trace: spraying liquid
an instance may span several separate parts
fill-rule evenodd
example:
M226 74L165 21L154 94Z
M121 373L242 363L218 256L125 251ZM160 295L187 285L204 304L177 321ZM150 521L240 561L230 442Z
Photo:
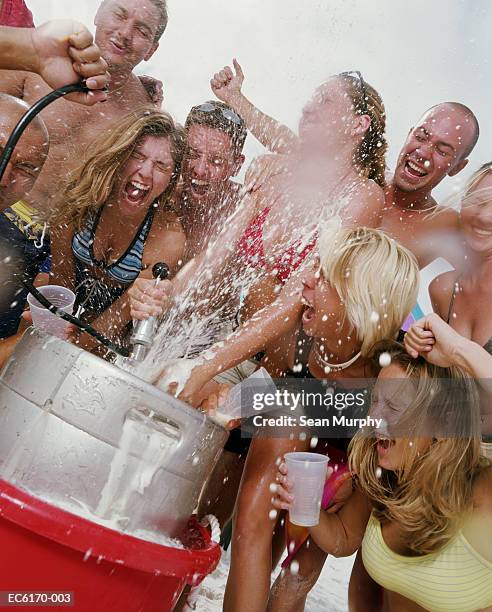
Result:
M206 268L193 276L193 282L168 311L156 334L153 344L143 362L137 365L131 372L149 382L154 382L158 376L169 362L182 358L194 358L215 343L225 339L234 329L232 322L236 317L241 301L241 296L247 295L254 284L263 276L275 276L276 272L274 264L267 269L250 264L230 265L226 261L218 274ZM340 225L339 212L350 203L348 196L324 207L316 224L297 228L295 237L299 252L303 251L316 237L321 228ZM286 244L276 245L268 258L272 262L282 258ZM212 244L208 249L210 265L217 252L217 245ZM182 376L179 382L180 390L186 381ZM235 253L236 263L240 255ZM223 225L230 226L229 220ZM128 368L129 364L122 366Z
M128 416L124 423L118 449L111 463L109 476L102 491L95 513L101 517L108 518L112 516L123 516L130 511L128 505L131 497L135 494L143 496L158 469L164 465L171 454L176 444L176 439L161 431L152 427L149 417L144 417L135 412Z

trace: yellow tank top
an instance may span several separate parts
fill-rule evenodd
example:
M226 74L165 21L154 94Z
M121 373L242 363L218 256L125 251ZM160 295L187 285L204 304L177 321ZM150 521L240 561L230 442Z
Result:
M434 553L416 557L403 556L392 551L384 541L379 521L372 514L367 526L362 544L362 556L365 568L371 577L386 590L396 592L432 612L473 612L492 605L492 564L485 559L474 550L461 532L440 550Z

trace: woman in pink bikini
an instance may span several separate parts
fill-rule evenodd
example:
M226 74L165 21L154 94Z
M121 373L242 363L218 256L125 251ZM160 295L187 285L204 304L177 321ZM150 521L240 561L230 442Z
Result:
M156 288L143 280L136 283L131 290L133 318L139 319L151 315L160 315L171 305L173 297L183 294L196 276L206 271L216 278L234 269L233 264L243 266L245 262L257 269L259 280L250 292L245 305L244 319L275 299L284 283L301 264L315 244L316 232L320 222L338 213L345 225L375 227L379 225L384 203L383 193L386 149L384 106L378 93L363 78L359 72L347 72L332 77L317 89L312 98L304 108L299 127L299 138L292 136L291 141L296 143L288 152L278 145L283 128L271 119L266 127L261 112L252 113L247 126L254 134L262 135L264 143L283 152L265 156L254 161L246 177L246 184L252 188L216 243L212 253L202 253L170 283L162 283ZM236 89L238 85L221 79L220 87L212 86L215 92L221 91L223 99L228 88Z

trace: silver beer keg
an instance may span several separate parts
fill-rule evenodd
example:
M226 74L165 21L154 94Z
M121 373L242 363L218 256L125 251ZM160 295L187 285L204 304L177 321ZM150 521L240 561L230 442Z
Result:
M69 502L104 519L118 518L118 527L129 533L139 530L155 531L171 536L178 534L194 510L201 490L218 459L228 436L228 432L198 411L140 379L73 345L30 328L26 333L0 375L0 477L42 498L62 504Z

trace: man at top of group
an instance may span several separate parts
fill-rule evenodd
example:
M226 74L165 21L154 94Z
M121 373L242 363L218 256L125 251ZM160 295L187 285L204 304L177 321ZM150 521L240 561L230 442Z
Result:
M43 169L34 187L25 199L30 206L39 211L49 211L60 187L60 177L64 177L80 162L83 151L101 131L109 129L113 123L138 107L152 102L151 98L141 81L133 72L134 68L143 61L148 61L156 51L167 24L166 0L147 0L143 3L138 0L103 0L97 11L94 22L96 27L95 41L108 65L108 70L111 76L107 100L90 108L81 106L64 99L56 101L41 113L50 135L50 151ZM38 75L19 71L1 71L0 76L0 91L19 97L31 105L51 90Z

